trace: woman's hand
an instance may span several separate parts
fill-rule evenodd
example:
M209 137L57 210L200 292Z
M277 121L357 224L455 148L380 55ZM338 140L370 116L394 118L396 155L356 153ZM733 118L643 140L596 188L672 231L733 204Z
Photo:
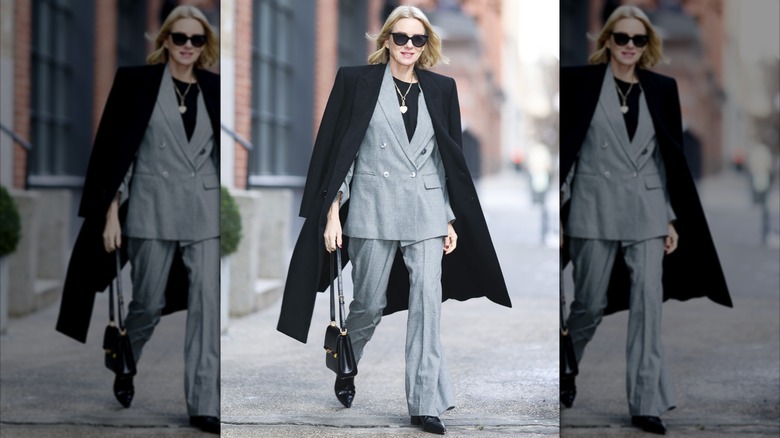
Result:
M121 227L118 216L119 203L118 196L110 205L106 217L106 222L102 237L103 237L103 241L106 252L110 253L119 248L121 248Z
M668 223L669 233L665 239L664 246L665 253L666 255L670 254L676 250L678 243L679 238L675 228L672 223Z
M444 252L446 256L456 249L457 245L457 235L454 230L452 223L448 223L447 227L448 227L447 235L444 239Z
M336 250L336 247L341 248L342 246L342 229L339 215L340 197L340 193L336 200L332 203L327 215L327 221L324 233L325 250L330 253Z

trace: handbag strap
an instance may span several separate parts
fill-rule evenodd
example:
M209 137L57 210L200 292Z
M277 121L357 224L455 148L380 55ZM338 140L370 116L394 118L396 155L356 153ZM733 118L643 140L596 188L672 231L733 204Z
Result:
M117 292L118 304L118 325L121 332L125 332L123 312L124 304L121 281L121 265L120 252L118 249L114 251L115 255L116 279Z
M114 325L115 321L114 298L114 283L112 280L109 284L109 323L110 325Z
M338 286L339 300L339 310L340 324L342 335L346 335L346 319L345 312L343 288L342 275L342 266L341 253L340 249L336 249L337 269Z
M336 320L335 311L335 301L334 278L334 264L335 262L333 253L330 253L329 262L330 287L330 316L331 324L335 325Z

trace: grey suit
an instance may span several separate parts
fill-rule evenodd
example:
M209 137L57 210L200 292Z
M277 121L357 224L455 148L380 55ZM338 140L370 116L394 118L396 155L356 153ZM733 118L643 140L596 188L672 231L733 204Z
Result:
M611 69L607 67L598 104L582 146L578 160L562 189L564 198L571 196L571 209L565 229L570 241L570 252L574 268L575 296L568 322L577 357L580 361L586 345L591 340L607 306L607 289L615 258L621 253L631 273L630 308L627 347L627 374L626 381L630 415L658 415L672 408L674 404L660 333L662 294L662 266L664 254L664 238L668 233L668 224L676 218L668 200L664 167L658 148L652 121L643 92L640 96L638 127L634 137L630 142L620 109Z
M171 76L166 67L155 106L135 161L120 191L129 191L127 216L124 233L129 239L127 246L132 267L133 299L130 304L126 324L136 360L140 359L145 344L150 338L165 304L164 293L172 261L177 248L180 252L188 273L189 286L187 326L185 340L185 391L189 415L219 416L219 178L211 154L214 144L214 136L202 95L198 95L197 122L191 140L187 140L182 119L179 113Z
M437 416L454 406L454 395L439 336L439 325L442 294L441 285L442 237L447 235L447 223L455 219L448 202L444 172L430 117L422 92L418 99L419 110L416 130L410 143L404 127L389 66L385 70L378 100L366 133L342 187L342 203L351 198L349 215L343 233L350 237L349 252L353 265L354 298L350 306L347 324L358 360L362 357L363 349L381 320L392 263L399 248L410 275L409 313L407 322L406 357L406 388L408 409L411 415Z

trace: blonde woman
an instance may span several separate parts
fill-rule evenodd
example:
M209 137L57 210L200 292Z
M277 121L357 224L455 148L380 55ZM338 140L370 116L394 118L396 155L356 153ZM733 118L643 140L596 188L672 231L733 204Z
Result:
M563 237L563 268L570 260L573 264L575 296L567 323L579 363L604 314L629 308L626 386L631 423L648 432L664 434L667 428L659 416L676 405L661 337L661 305L665 298L687 299L704 295L723 305L732 306L728 290L693 181L682 152L682 124L677 86L673 79L647 70L663 59L661 39L644 13L634 6L620 6L612 13L599 34L598 49L590 58L591 66L561 69L561 174L567 176L561 188ZM574 378L561 380L561 403L571 408L576 394ZM587 372L581 365L580 374Z
M218 62L218 39L202 12L192 6L179 6L169 14L155 40L156 49L147 59L149 65L118 70L101 119L87 173L79 212L85 219L70 261L57 329L81 342L85 341L95 291L103 290L115 276L113 251L120 250L129 260L132 267L133 298L129 305L126 325L134 356L138 361L162 314L186 308L188 312L185 340L185 395L191 424L209 432L219 433L219 181L218 169L219 145L219 77L203 69ZM117 375L113 387L115 397L125 408L130 407L135 395L132 375ZM143 375L143 362L139 362L139 372Z
M354 294L346 324L358 361L383 315L408 308L406 344L406 394L411 423L430 433L444 434L446 428L438 416L455 406L454 393L440 339L439 327L441 300L451 298L459 300L485 296L500 304L511 306L507 290L462 150L460 111L454 80L428 70L445 59L441 52L441 41L424 14L416 7L400 6L390 14L375 40L376 50L369 58L371 65L339 69L314 146L300 212L306 218L290 264L278 330L305 343L317 291L328 287L328 252L342 251L344 259L351 259ZM339 401L347 408L353 404L356 392L354 379L337 379L334 390Z

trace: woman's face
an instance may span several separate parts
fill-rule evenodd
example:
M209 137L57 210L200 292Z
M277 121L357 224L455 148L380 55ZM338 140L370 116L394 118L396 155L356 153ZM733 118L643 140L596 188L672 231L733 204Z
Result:
M404 45L400 46L395 43L391 34L385 42L385 47L389 49L389 62L398 64L404 66L413 66L419 58L425 49L425 46L419 47L414 46L411 39L408 39ZM419 20L412 18L402 18L396 22L390 33L400 33L412 37L416 35L425 35L425 29L423 25Z
M615 26L610 37L607 41L607 47L610 49L611 60L628 67L634 67L640 59L645 50L646 46L638 47L633 37L638 36L646 40L648 36L644 24L639 20L635 18L625 18L618 21ZM624 45L619 45L618 42L625 42L618 40L625 38L625 34L633 38ZM614 34L624 34L617 36Z
M201 23L197 20L193 18L181 18L173 23L171 30L164 43L164 47L168 48L169 57L169 61L184 67L189 67L194 65L202 52L204 47L201 43L205 41L205 31ZM185 42L180 41L182 34L189 38ZM196 40L193 45L193 36ZM196 47L196 44L200 44L200 47ZM177 45L178 42L183 45Z

